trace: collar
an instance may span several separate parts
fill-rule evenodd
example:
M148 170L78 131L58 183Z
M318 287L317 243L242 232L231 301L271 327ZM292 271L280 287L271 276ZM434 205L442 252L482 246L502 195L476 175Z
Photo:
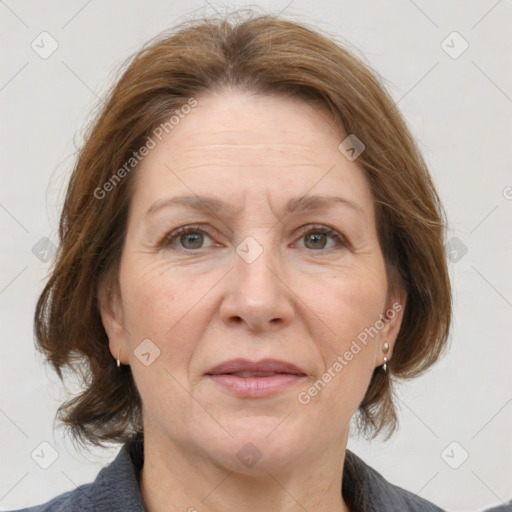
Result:
M101 470L92 486L90 498L94 505L93 510L113 512L146 512L139 487L140 471L143 465L143 435L137 435L124 444L121 450L112 463Z
M443 512L440 508L408 491L387 482L379 473L369 466L350 450L346 450L343 474L342 495L351 511L358 512L394 512L398 510L404 511ZM140 474L144 461L144 453L143 434L138 434L123 445L122 449L112 463L101 470L91 488L89 498L94 504L94 510L113 512L146 512L139 487Z

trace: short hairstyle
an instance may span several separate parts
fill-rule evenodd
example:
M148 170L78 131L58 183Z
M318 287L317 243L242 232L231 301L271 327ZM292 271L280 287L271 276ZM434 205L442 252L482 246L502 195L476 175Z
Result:
M371 70L361 61L335 41L302 24L267 15L252 15L239 19L209 19L190 22L148 43L130 60L89 130L72 172L59 225L60 243L50 276L36 306L35 319L36 344L62 380L68 370L82 377L83 390L60 406L57 416L78 441L101 445L106 442L122 442L143 429L141 400L129 366L115 367L99 311L99 287L117 290L119 268L137 165L133 158L158 126L169 121L189 101L209 91L231 88L262 95L281 95L304 100L330 113L343 133L356 135L366 147L357 160L372 190L376 215L376 227L391 290L403 286L408 298L387 374L377 367L358 410L358 427L371 438L386 431L389 437L396 427L397 417L392 393L394 380L414 377L429 368L442 354L447 342L451 316L451 293L444 246L444 212L425 163L395 103Z

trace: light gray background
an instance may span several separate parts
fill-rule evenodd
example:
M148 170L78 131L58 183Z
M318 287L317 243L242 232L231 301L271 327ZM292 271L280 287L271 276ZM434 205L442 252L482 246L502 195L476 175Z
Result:
M390 480L452 511L473 511L512 498L512 343L512 300L511 257L512 183L511 166L512 82L510 22L512 15L510 0L444 1L406 0L378 1L290 0L256 3L260 8L308 22L343 39L349 47L355 47L386 80L392 94L405 115L423 151L448 212L450 227L448 238L457 237L468 252L452 253L451 272L454 288L455 313L450 353L425 376L401 387L399 393L401 429L389 442L350 440L349 447ZM0 0L2 63L0 82L2 141L2 184L0 192L1 258L0 293L2 324L0 407L1 440L0 509L5 510L39 503L94 478L99 468L111 459L117 450L78 454L60 430L53 431L53 416L64 395L58 380L42 363L33 348L32 322L34 306L48 269L44 249L32 250L43 236L57 243L56 227L64 189L86 121L111 82L112 71L144 42L196 11L203 14L249 3L207 5L200 1L32 1ZM51 41L38 35L45 30L58 42L58 49L45 60L31 48L32 40L40 52L49 50ZM48 469L42 469L30 456L42 464L51 462L52 450L43 441L50 443L59 456ZM442 42L455 30L470 46L457 58L452 58L465 46L457 34Z

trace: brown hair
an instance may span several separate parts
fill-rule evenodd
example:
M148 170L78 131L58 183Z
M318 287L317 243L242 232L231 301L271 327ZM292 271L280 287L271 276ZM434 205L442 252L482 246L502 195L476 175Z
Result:
M443 243L444 214L426 166L395 104L366 65L332 40L300 24L270 16L256 16L231 23L225 19L194 22L145 46L131 61L90 128L70 179L59 227L60 245L51 275L36 305L35 328L38 345L62 379L67 368L83 377L83 391L60 407L58 416L71 430L77 440L100 444L106 441L122 442L142 428L141 403L129 366L117 368L109 351L108 339L100 318L98 296L99 285L116 286L135 169L114 182L113 177L147 141L152 131L190 100L209 90L232 87L260 94L282 94L313 102L330 112L345 134L355 134L367 147L357 160L367 176L375 201L378 234L391 287L403 286L408 295L403 319L387 374L377 367L359 410L360 428L371 436L386 430L390 436L397 423L392 396L393 379L414 377L427 369L438 359L447 341L451 315L451 294ZM104 184L111 183L106 194Z

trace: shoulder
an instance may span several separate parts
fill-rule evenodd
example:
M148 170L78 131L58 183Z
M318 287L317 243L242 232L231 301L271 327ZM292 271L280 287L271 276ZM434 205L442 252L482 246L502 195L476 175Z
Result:
M343 495L347 494L346 500L353 503L361 510L368 512L378 511L383 512L400 510L402 512L444 512L441 508L409 491L390 483L378 472L369 466L351 451L347 450L343 478Z
M94 506L91 500L91 488L95 485L91 483L79 487L72 491L67 492L58 496L50 501L44 504L18 510L12 512L77 512L81 511L85 512L94 510Z
M492 508L487 509L483 512L512 512L512 499L506 503L501 504Z
M138 474L141 466L142 444L138 438L130 441L123 446L114 461L100 471L94 482L80 486L74 490L60 495L44 504L12 512L144 512L144 507L138 484Z

